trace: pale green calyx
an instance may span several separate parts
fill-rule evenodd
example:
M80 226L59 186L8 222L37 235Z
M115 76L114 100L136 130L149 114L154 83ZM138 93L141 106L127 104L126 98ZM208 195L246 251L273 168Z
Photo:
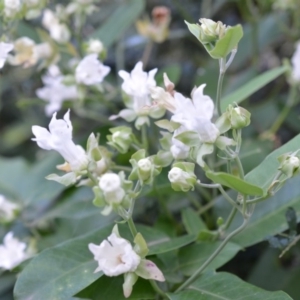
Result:
M292 153L292 154L287 153L278 157L278 159L280 163L280 165L278 169L289 178L290 178L299 173L300 169L300 160L298 156L296 156L296 153Z
M250 124L251 114L249 111L239 106L235 107L234 107L231 105L229 105L226 112L228 118L230 122L232 130L233 129L241 129L248 126Z
M108 142L109 145L116 149L121 153L126 153L130 147L131 145L135 140L135 138L130 127L122 126L118 126L120 127L111 128L110 131L113 134L107 136Z
M155 156L145 157L146 156L146 152L143 148L132 155L130 162L132 165L132 171L128 178L131 180L139 180L141 184L152 184L154 177L158 175L161 171L161 166L156 165L154 161L155 160Z
M176 191L181 191L186 192L190 190L194 190L194 186L196 182L196 177L194 173L194 163L181 162L179 163L175 163L172 168L169 172L168 177L171 183L172 188Z

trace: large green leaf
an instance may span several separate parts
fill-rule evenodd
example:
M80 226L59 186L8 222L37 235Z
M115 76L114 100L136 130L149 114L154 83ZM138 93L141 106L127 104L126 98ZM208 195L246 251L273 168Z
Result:
M146 1L142 0L137 1L135 0L127 0L129 1L124 1L124 3L118 6L116 10L111 14L103 25L89 37L97 38L101 40L107 48L111 46L114 42L120 38L124 32L126 30L132 25L140 14L144 10Z
M241 87L230 94L224 97L221 101L222 112L223 111L225 111L229 104L238 103L239 103L246 99L251 95L281 75L287 71L289 67L287 66L281 66L265 72L265 73L259 75Z
M219 246L221 242L199 242L199 243L187 246L180 249L178 254L179 260L178 266L172 267L167 270L168 273L172 272L173 273L179 270L185 275L190 276L205 262L208 258ZM213 270L218 268L223 265L235 256L236 254L241 248L239 245L230 242L226 246L212 263L208 267L208 269Z
M129 298L125 298L123 295L122 285L124 281L124 277L122 276L114 277L110 278L105 276L103 276L93 283L88 287L74 296L81 298L95 300L101 300L105 299L112 300L123 300L127 299L132 300L155 299L155 293L149 282L140 278L139 278L137 282L133 287L133 292Z
M176 294L168 294L169 300L222 300L241 300L239 299L248 300L293 300L288 295L281 291L275 292L271 292L263 290L257 287L251 285L243 281L236 276L225 272L218 273L206 273L200 276L200 278L198 279L189 286L187 290L181 292Z
M55 167L60 161L58 154L51 153L33 165L28 164L23 158L0 158L0 191L6 195L26 206L34 202L38 202L42 205L44 201L55 198L65 187L56 183L48 181L44 177L55 170Z
M251 195L255 195L262 196L265 192L257 185L252 184L240 178L227 173L219 172L214 172L208 171L207 173L206 171L206 176L214 182L226 186L235 190L243 194Z
M102 272L94 273L97 264L88 248L88 243L94 243L98 244L111 233L111 226L110 226L87 235L70 240L55 247L46 250L37 255L22 272L19 276L14 291L15 299L24 300L54 300L52 299L69 300L75 294L102 276Z

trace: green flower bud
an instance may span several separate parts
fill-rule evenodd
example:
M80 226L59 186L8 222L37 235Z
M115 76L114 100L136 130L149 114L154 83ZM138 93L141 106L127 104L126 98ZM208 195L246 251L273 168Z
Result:
M200 35L199 39L201 40L203 44L214 42L218 40L220 38L224 36L226 29L226 25L224 25L221 21L215 22L209 19L203 18L199 19L200 23L202 23L200 27Z
M186 192L190 190L194 190L194 186L196 182L196 177L194 173L194 163L181 162L173 165L172 169L169 172L168 177L171 183L172 188L176 191L181 191Z
M140 180L141 184L152 184L154 177L158 175L161 171L161 166L156 165L154 162L156 157L155 156L145 157L146 152L143 148L132 155L130 162L131 163L133 168L131 173L129 177L130 180Z
M281 163L279 169L282 173L283 173L289 178L293 177L296 174L300 171L299 169L300 165L300 161L298 157L292 154L291 155L287 154L282 154L278 159Z
M251 115L250 112L243 108L238 106L236 107L229 105L229 106L227 109L227 115L230 121L231 127L233 129L241 129L248 126L250 123L250 119Z
M128 127L124 126L118 126L120 127L111 128L110 131L113 134L107 136L108 142L109 145L116 149L121 153L127 153L127 152L131 145L134 139L134 137L132 133L132 129Z

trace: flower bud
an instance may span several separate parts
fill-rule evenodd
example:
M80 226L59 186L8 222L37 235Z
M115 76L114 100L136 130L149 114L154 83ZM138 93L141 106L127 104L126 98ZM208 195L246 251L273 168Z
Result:
M250 123L250 119L251 115L250 112L243 108L238 106L236 107L234 107L230 105L227 110L229 120L230 120L232 130L233 129L241 129L249 125Z
M152 184L154 177L158 175L159 174L161 170L161 166L159 166L154 163L155 157L153 156L149 157L145 157L146 152L143 148L132 155L130 162L131 163L133 168L131 173L129 177L130 180L135 180L139 179L141 184Z
M108 144L116 149L121 153L127 153L133 141L134 137L132 133L132 129L128 127L124 126L118 126L120 127L111 128L110 131L113 134L107 136L108 142Z
M300 161L298 157L292 154L292 155L283 154L283 155L278 158L278 159L281 163L279 170L283 173L289 178L295 175L295 173L299 171L300 163Z
M176 163L178 164L174 164L173 168L169 171L168 177L171 183L172 188L176 191L181 191L186 192L190 190L194 190L194 185L196 182L196 177L193 171L194 165L195 164L187 163Z
M200 23L202 23L200 27L201 31L200 32L200 39L202 40L203 44L217 41L218 39L224 36L226 29L226 25L224 25L221 21L215 22L209 19L203 18L199 19Z
M125 195L125 193L123 189L122 188L122 183L120 177L116 174L110 173L106 173L100 178L99 185L100 188L103 192L105 199L107 203L120 203L123 199Z
M140 172L141 177L143 180L147 180L149 177L151 172L152 166L152 165L151 161L147 158L139 160L137 164L138 164L139 174Z

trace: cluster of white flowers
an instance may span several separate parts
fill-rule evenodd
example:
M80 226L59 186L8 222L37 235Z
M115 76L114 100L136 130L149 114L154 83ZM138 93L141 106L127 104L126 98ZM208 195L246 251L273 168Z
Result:
M25 243L21 242L16 238L14 238L13 233L9 231L4 238L3 243L0 247L0 268L2 268L6 270L11 270L30 257L30 251L26 250L27 246Z
M48 103L45 108L46 115L49 116L53 114L56 111L60 110L62 103L66 100L73 100L78 98L77 86L73 85L65 85L63 82L64 77L61 73L59 69L56 65L53 65L48 68L48 73L41 78L44 84L44 87L37 89L36 92L37 96Z
M20 12L22 8L22 4L20 0L4 0L4 15L8 18L13 18Z
M165 110L158 107L152 105L151 97L150 93L152 88L156 87L156 82L154 77L158 69L153 69L148 73L143 71L143 66L142 62L138 62L135 66L133 70L129 73L123 70L119 71L119 75L124 81L122 85L122 88L126 95L125 105L128 107L125 109L121 110L119 114L114 116L109 117L112 120L121 117L129 122L136 120L135 125L138 129L144 124L149 122L148 116L155 118L160 118L165 112Z
M46 150L54 150L58 152L65 160L69 165L71 171L75 172L79 172L87 167L89 161L88 160L85 150L80 146L75 144L72 139L72 132L73 128L70 119L70 110L64 116L63 120L61 119L56 119L56 113L54 113L49 126L49 131L45 128L38 126L32 126L32 131L35 136L32 140L37 142L38 146Z

